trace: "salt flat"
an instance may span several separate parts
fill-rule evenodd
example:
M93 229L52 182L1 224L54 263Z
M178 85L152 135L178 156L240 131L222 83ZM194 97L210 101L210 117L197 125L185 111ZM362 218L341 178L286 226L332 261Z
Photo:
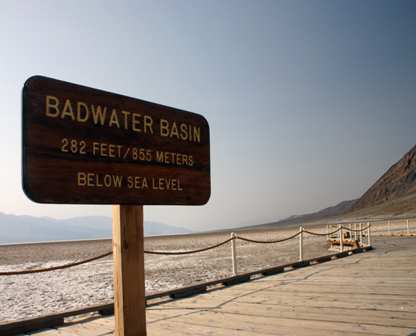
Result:
M113 299L113 265L111 256L86 264L57 271L24 275L8 276L0 276L0 323L3 323L77 309L92 305L110 303ZM216 249L191 255L167 256L145 255L146 293L148 294L191 285L232 275L230 243ZM6 271L41 268L60 265L92 257L111 250L111 240L100 240L57 243L25 244L10 246L0 246L0 271ZM250 271L296 261L298 257L298 238L278 244L255 244L237 241L238 264L241 272ZM221 233L209 234L145 238L145 249L166 251L179 250L191 250L216 244L228 238L229 234ZM309 237L304 240L305 259L328 254L325 237ZM279 230L240 233L253 239L268 240L286 237L295 233L296 229ZM324 232L323 228L315 230Z
M415 238L390 238L380 237L375 242L376 250L277 275L267 277L247 283L185 299L173 301L147 308L148 336L167 335L298 335L416 335L416 249ZM89 315L78 319L77 323L37 333L36 336L69 335L111 335L114 331L114 317L96 317Z

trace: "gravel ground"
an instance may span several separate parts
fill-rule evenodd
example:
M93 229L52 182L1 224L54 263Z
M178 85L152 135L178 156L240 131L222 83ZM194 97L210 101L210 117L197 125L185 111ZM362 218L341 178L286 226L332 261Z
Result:
M36 274L9 276L0 276L0 323L23 319L80 308L87 306L111 302L113 298L112 275L112 256L68 269ZM191 255L177 256L167 256L145 255L146 287L146 294L153 293L225 277L231 275L231 249L229 243L216 249ZM50 267L88 258L111 250L111 240L99 240L95 241L30 244L0 246L0 271L6 271ZM244 272L296 261L298 257L298 238L276 244L256 244L237 241L238 271ZM145 250L159 250L164 251L197 249L218 243L228 238L229 234L211 234L145 238ZM306 236L304 240L304 259L329 254L325 237ZM240 235L253 239L264 240L278 239L294 234L297 229L245 232ZM318 232L324 232L324 228L312 228Z

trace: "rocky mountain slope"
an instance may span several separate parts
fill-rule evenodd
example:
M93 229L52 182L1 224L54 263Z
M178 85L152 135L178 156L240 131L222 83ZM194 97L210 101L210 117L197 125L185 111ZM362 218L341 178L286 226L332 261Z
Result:
M355 211L380 205L387 202L392 202L401 198L406 198L416 193L416 145L408 152L371 186L353 206L351 210Z
M306 214L298 215L294 215L279 221L263 224L254 226L252 227L259 228L270 228L280 226L280 227L287 226L298 226L299 224L318 221L323 219L332 218L347 213L351 208L356 201L356 199L352 200L343 201L333 206L325 208L316 212ZM251 228L251 227L246 227L243 229Z
M287 226L295 226L308 223L321 223L342 220L354 220L360 218L391 217L393 216L412 215L416 215L416 145L408 152L372 185L359 199L344 201L334 206L323 209L313 213L292 216L279 221L247 227L242 229L253 228L267 228Z

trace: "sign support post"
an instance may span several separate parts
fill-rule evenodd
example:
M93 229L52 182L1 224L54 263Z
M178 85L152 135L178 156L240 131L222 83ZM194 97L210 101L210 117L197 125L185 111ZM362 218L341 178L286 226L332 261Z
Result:
M202 205L207 203L211 192L210 167L210 142L208 121L198 114L117 94L41 76L33 76L25 81L22 93L22 187L27 196L35 202L61 204L113 204L114 311L115 319L115 335L120 336L146 336L145 285L143 221L143 205Z
M143 227L143 206L137 205L113 205L113 239L112 243L113 247L114 269L114 305L115 327L115 335L120 336L146 336L146 330L145 297L144 248Z

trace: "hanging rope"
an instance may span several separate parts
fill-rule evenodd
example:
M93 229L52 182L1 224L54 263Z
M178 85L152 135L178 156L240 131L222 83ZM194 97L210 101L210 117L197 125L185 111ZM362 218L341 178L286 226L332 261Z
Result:
M80 261L52 267L46 268L27 270L20 271L16 271L0 272L0 276L15 275L20 275L38 273L51 271L63 269L80 265L106 257L112 254L112 252L108 252L91 258Z
M236 236L236 239L239 239L243 241L254 243L265 244L277 243L286 241L296 237L301 233L299 232L298 232L293 235L286 238L276 240L268 241L264 241L251 239L239 236Z
M342 226L343 229L348 231L355 232L361 232L366 230L371 226L364 227L366 228L358 229L352 229Z
M306 230L303 230L303 232L309 234L317 236L324 236L331 235L335 233L336 233L342 229L340 228L337 229L331 232L325 233L318 233Z
M184 255L188 254L197 253L210 250L221 246L236 238L230 238L224 241L214 245L204 248L194 250L186 251L146 251L145 249L144 253L148 254L159 255Z

